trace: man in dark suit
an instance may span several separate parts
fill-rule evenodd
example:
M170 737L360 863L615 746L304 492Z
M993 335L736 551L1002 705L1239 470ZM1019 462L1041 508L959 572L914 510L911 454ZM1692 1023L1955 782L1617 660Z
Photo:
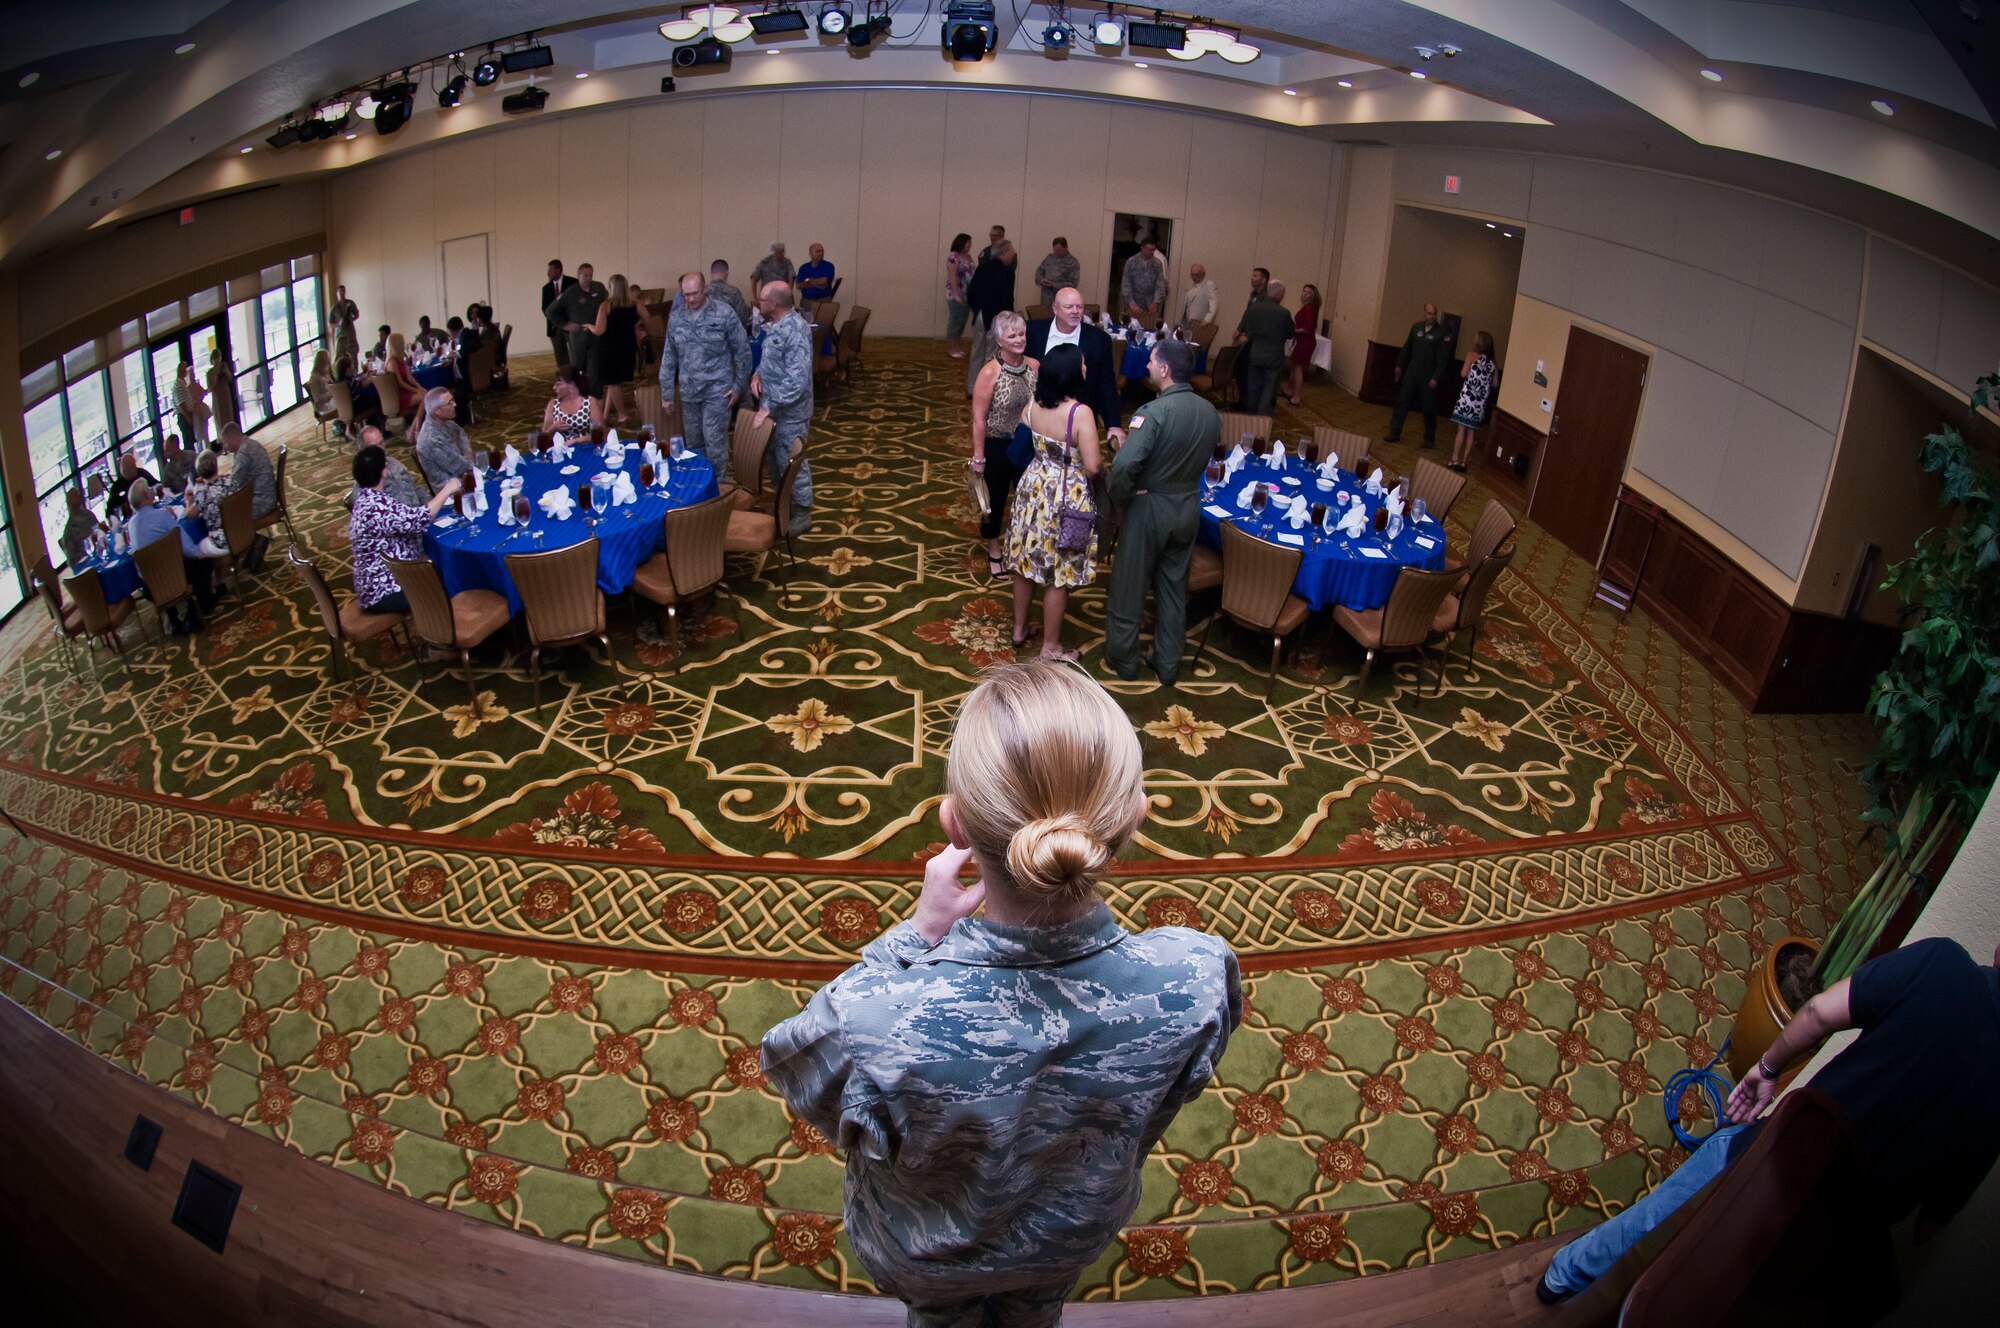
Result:
M1124 441L1111 339L1103 330L1084 321L1084 302L1081 293L1074 286L1059 290L1052 305L1053 317L1028 322L1026 355L1039 361L1053 345L1077 344L1083 356L1085 381L1084 401L1098 418L1100 430L1114 448Z
M454 316L448 320L447 329L454 344L455 357L452 390L457 406L457 418L464 426L471 427L474 423L472 408L472 387L470 374L472 358L482 350L482 339L479 329L469 326L460 318Z
M576 286L577 279L563 275L563 263L559 260L550 260L547 270L548 279L541 291L540 307L547 311L564 292ZM562 322L552 315L547 317L547 333L554 351L556 367L560 368L569 364L568 337Z
M1450 375L1456 352L1450 330L1440 323L1435 302L1425 302L1422 320L1412 325L1400 352L1396 372L1397 396L1385 441L1398 442L1406 416L1414 406L1421 410L1424 427L1423 448L1435 447L1436 425L1442 397L1440 386Z

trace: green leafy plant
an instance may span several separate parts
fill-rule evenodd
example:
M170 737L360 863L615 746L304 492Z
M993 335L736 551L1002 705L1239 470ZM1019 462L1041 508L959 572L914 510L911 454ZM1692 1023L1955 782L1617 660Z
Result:
M1867 957L1886 925L1913 891L1921 904L1934 888L1933 861L1975 817L2000 773L2000 532L2000 481L1956 428L1948 425L1924 439L1920 464L1940 482L1940 503L1949 517L1919 537L1912 555L1889 569L1882 587L1902 597L1904 631L1894 661L1876 679L1867 709L1881 724L1872 760L1862 773L1872 800L1865 819L1886 828L1883 858L1831 931L1814 973L1827 986L1852 973ZM2000 374L1982 377L1971 397L1973 410L1989 405L2000 392Z

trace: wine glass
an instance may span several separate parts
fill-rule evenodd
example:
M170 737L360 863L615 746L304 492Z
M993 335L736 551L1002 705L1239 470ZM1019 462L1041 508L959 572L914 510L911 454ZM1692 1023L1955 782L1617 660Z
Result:
M1205 469L1204 477L1211 495L1222 483L1225 475L1225 466L1221 460L1217 459L1209 462Z
M491 471L497 473L502 469L504 462L504 452L502 448L496 446L488 448L487 457Z
M579 509L586 513L590 512L592 508L592 499L593 487L589 482L577 486L576 496Z
M1226 445L1219 441L1213 446L1211 456L1212 460L1216 462L1221 462L1225 461L1227 453Z
M529 524L532 506L524 492L517 491L514 498L514 512L517 524L525 527Z
M677 462L682 460L686 453L683 437L678 435L670 437L670 456L673 461Z
M1317 466L1320 458L1320 448L1317 441L1308 440L1302 443L1303 454L1308 466Z
M1244 431L1239 438L1238 446L1247 452L1252 450L1253 440L1253 435L1248 431Z
M642 488L650 488L654 482L655 474L653 466L647 462L642 462L639 468L639 483Z
M1268 504L1268 498L1265 486L1261 483L1255 483L1251 492L1251 512L1261 521L1266 511Z
M538 431L536 447L538 452L545 454L552 450L554 439L553 431Z

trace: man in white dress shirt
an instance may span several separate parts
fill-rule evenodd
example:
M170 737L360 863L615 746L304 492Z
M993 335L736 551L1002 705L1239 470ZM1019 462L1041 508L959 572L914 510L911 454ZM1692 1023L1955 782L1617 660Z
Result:
M1180 311L1179 324L1184 327L1195 322L1214 322L1217 298L1215 286L1208 278L1204 267L1198 263L1190 267L1191 288L1185 294Z

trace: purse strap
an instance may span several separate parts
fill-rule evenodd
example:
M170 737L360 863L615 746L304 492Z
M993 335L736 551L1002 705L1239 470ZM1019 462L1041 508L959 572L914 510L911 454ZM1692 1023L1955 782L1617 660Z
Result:
M1073 423L1075 414L1081 403L1073 402L1066 420L1064 444L1064 476L1066 481L1071 466L1072 456Z

